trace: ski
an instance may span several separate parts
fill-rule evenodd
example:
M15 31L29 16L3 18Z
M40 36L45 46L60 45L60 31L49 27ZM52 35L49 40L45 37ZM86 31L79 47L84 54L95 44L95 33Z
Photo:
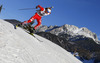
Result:
M32 36L38 40L38 41L42 42L44 42L40 40L35 36L33 35L35 34L31 34Z
M14 24L14 29L17 29L17 27L22 27L23 30L25 30L25 32L29 33L31 35L39 41L42 42L44 42L40 40L35 36L34 35L33 29L31 29L33 27L29 26L30 29L29 30L26 30L24 26L22 26L19 24Z

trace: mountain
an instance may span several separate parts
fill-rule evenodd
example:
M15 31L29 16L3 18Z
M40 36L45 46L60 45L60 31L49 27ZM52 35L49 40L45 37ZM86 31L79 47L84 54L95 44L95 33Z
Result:
M19 20L13 19L4 19L4 21L6 21L12 24L16 24L21 23Z
M95 33L90 31L90 30L85 27L79 28L77 26L65 24L66 25L60 26L48 26L50 27L42 25L38 28L37 32L50 32L51 34L55 34L56 35L67 39L67 40L74 41L79 39L80 38L84 38L82 39L87 38L92 38L95 42L99 44L99 41L96 34ZM66 36L70 36L67 38L66 37Z
M34 37L27 33L21 28L14 29L12 24L9 23L3 20L0 20L0 63L83 63L77 59L70 53L65 50L59 46L46 39L35 34L36 37L42 41L44 42L41 42Z

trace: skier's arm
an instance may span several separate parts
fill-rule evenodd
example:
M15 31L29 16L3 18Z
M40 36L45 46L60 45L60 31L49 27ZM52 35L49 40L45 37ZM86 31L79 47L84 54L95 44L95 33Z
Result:
M52 13L46 13L46 15L50 15Z
M40 8L41 12L42 11L45 9L39 5L37 6L36 7L36 8Z

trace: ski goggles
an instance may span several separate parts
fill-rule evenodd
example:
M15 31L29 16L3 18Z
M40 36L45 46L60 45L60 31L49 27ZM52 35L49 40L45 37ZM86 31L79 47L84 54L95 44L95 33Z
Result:
M46 10L48 11L46 12L51 13L51 10L49 9Z
M49 13L48 9L47 12Z

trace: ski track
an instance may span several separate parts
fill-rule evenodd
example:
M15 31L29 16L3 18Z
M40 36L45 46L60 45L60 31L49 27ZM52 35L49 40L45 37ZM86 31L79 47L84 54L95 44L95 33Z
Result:
M35 34L36 37L42 41L44 42L42 42L38 41L38 40L24 31L20 28L14 29L13 25L9 23L2 20L0 20L0 63L83 63L77 59L68 52L63 49L59 46L53 43L46 39L39 36Z

